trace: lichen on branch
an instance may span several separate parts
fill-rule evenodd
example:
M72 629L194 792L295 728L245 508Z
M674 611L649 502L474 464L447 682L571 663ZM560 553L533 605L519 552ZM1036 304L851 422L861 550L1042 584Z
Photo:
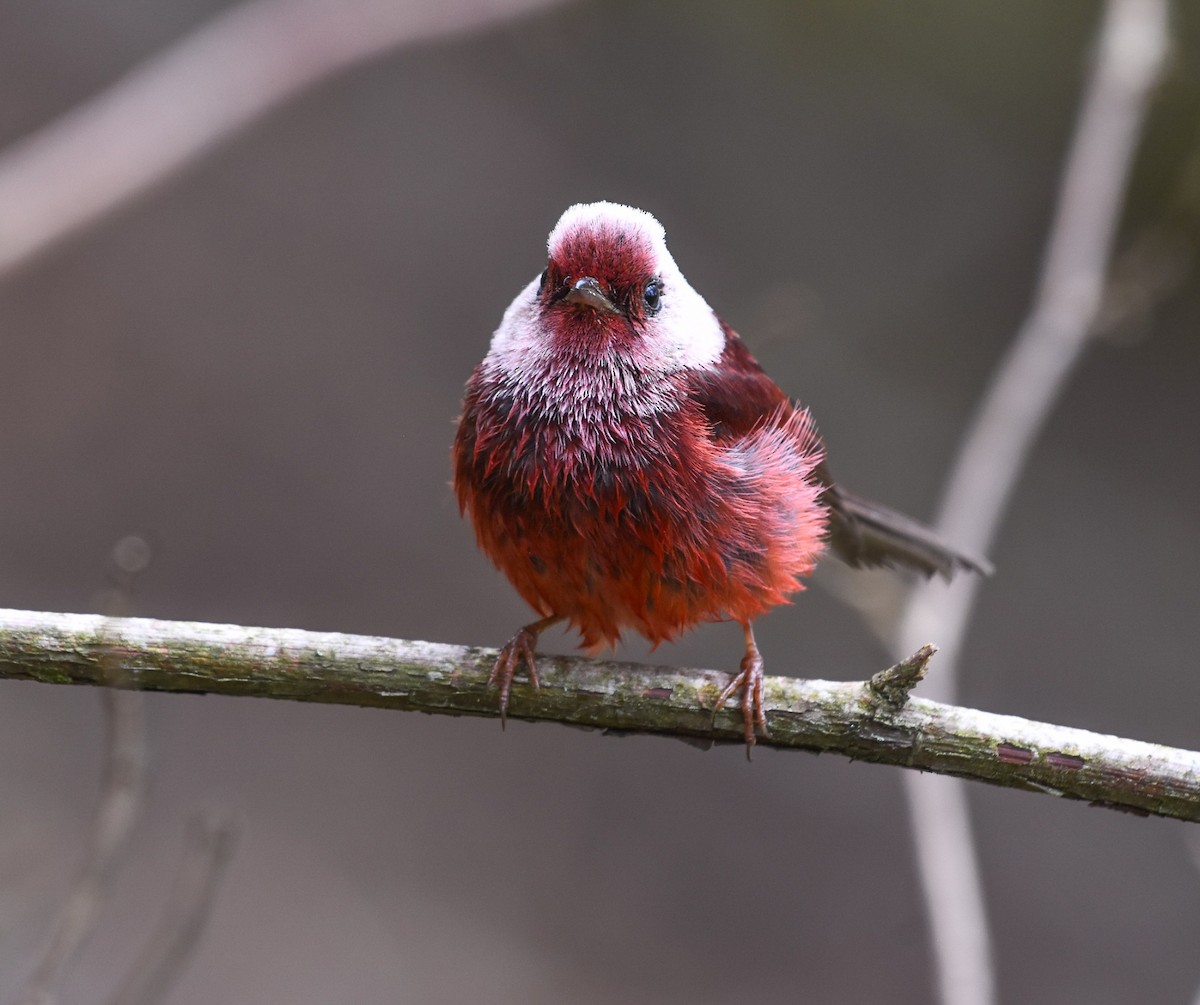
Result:
M56 684L89 684L171 692L255 696L458 715L498 716L497 694L485 684L496 655L491 649L330 633L0 609L0 677ZM766 679L765 706L770 735L759 740L761 746L836 753L860 760L903 766L1075 799L1133 812L1200 821L1200 753L908 697L933 652L930 648L867 681L839 682L772 677ZM508 714L512 718L742 744L742 721L737 710L712 715L712 704L729 677L724 673L561 656L539 656L540 689L514 686Z

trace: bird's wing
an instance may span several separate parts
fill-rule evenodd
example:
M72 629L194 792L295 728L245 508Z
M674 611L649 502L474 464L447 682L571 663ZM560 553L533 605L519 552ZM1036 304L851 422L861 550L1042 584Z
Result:
M764 371L733 329L721 322L725 338L724 350L712 369L696 370L690 377L690 393L711 425L713 438L720 442L743 437L772 417L791 411L792 405L787 396Z
M965 553L944 541L931 529L895 511L847 491L834 481L824 458L813 469L811 477L821 488L821 499L828 512L828 539L833 552L851 567L896 566L913 569L926 576L938 573L948 578L961 568L988 575L992 568L985 559ZM690 379L690 392L710 425L713 437L719 444L743 437L767 423L784 421L798 409L764 371L733 329L721 322L726 339L723 352L713 368L696 372ZM820 442L810 424L805 424L807 442L819 447Z

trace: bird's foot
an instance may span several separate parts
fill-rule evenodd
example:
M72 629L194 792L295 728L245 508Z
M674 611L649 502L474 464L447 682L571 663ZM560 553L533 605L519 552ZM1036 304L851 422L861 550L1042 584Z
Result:
M740 666L740 673L735 675L718 697L714 707L714 716L738 690L742 690L741 707L742 707L747 759L751 757L751 751L756 742L756 726L761 728L763 736L769 735L763 705L763 662L756 646L750 641Z
M499 705L502 728L506 726L506 714L512 681L521 662L525 663L530 684L537 690L540 686L535 655L535 646L542 631L561 619L557 617L548 617L520 629L500 651L487 680L487 687L497 684L500 690Z

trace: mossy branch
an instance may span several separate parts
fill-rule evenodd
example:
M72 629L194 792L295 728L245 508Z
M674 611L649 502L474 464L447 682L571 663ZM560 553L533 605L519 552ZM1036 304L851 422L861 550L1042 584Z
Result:
M0 610L0 677L63 684L91 684L159 691L259 696L455 715L498 716L496 692L485 687L495 650L340 634L97 616ZM769 677L764 694L770 737L759 741L764 746L834 752L855 759L903 766L1076 799L1134 812L1200 821L1200 753L908 697L935 650L927 646L903 663L864 682L835 682ZM741 710L729 709L712 720L712 701L728 680L728 674L571 657L540 657L541 690L515 686L508 715L627 732L660 733L708 741L741 743Z

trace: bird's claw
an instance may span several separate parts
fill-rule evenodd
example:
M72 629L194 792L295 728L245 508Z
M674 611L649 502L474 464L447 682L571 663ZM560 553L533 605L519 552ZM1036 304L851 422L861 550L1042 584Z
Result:
M730 698L741 688L742 694L741 702L747 758L750 759L752 749L756 742L756 726L760 728L764 736L769 735L764 710L764 691L763 662L756 648L748 651L741 661L740 673L734 676L716 700L713 711L713 719Z
M501 649L487 680L487 685L499 684L499 705L502 728L506 727L506 716L511 684L522 659L527 667L529 682L536 689L540 688L534 650L538 635L527 626L516 633L510 641Z

